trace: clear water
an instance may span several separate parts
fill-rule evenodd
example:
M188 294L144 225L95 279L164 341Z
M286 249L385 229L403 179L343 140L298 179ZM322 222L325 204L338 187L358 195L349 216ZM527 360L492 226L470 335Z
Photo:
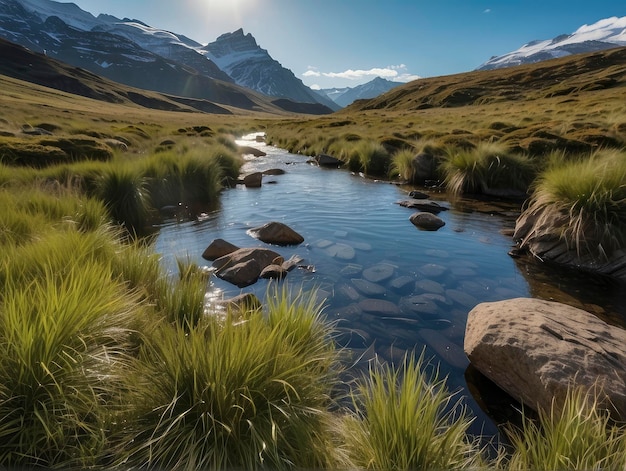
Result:
M278 168L287 171L284 175L264 176L262 188L250 189L240 186L223 192L218 207L206 213L201 220L184 222L166 221L159 230L155 249L161 253L167 266L175 271L175 257L186 257L201 265L211 265L200 257L206 247L218 237L241 247L268 246L246 234L248 229L273 221L283 222L304 236L306 242L296 247L270 247L288 259L293 255L301 257L303 266L289 273L285 281L292 287L316 288L328 318L338 323L339 342L355 355L353 370L361 370L374 357L397 364L407 352L425 350L426 356L441 365L441 375L447 375L449 389L460 391L473 414L477 416L473 432L490 436L497 435L494 416L498 401L511 402L505 395L481 390L485 382L472 371L462 348L467 314L477 303L529 296L542 297L541 288L549 287L547 299L561 292L576 303L590 303L596 311L609 312L601 305L624 300L623 292L610 288L591 299L571 282L573 294L566 294L560 282L549 272L538 273L532 264L510 258L511 238L500 233L502 229L513 227L520 205L469 204L461 201L453 204L442 199L445 195L431 196L450 209L439 214L446 226L435 232L417 230L408 219L414 211L396 204L407 197L407 189L386 182L369 180L344 170L323 169L307 163L308 158L256 142L253 135L243 137L239 144L256 146L267 153L267 157L249 158L241 173ZM245 292L253 292L263 300L268 286L266 279L242 290L215 277L211 281L211 295L229 297ZM535 276L539 281L529 285L528 276Z

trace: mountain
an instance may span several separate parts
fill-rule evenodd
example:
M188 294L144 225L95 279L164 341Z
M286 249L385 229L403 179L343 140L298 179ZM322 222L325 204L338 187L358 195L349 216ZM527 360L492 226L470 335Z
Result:
M241 28L231 33L226 33L220 36L213 42L204 46L201 50L239 85L255 90L272 97L287 98L294 101L306 103L321 103L334 110L339 109L331 100L323 97L308 87L289 70L284 67L270 56L266 50L261 48L250 33L245 34Z
M589 25L583 25L573 33L561 35L549 40L539 40L533 41L512 52L499 56L494 56L476 70L486 70L537 62L549 59L562 57L574 54L591 52L613 48L626 45L626 17L611 17Z
M133 103L142 107L161 110L182 112L201 111L216 114L233 114L230 110L208 101L161 94L120 84L91 73L81 68L70 66L65 63L51 58L43 54L37 53L15 43L0 39L0 75L58 90L72 94L110 103L129 104Z
M249 110L265 110L268 100L253 90L239 86L204 53L200 44L184 36L154 28L138 20L122 19L109 15L94 16L71 3L61 3L50 0L0 0L0 37L75 66L80 67L114 81L139 88L210 101ZM317 107L319 100L305 100L316 105L302 105L297 108L316 114L332 112L331 108ZM289 107L293 107L292 101L298 101L295 97L285 94ZM279 107L285 102L281 102L273 106Z
M361 85L354 87L327 89L318 90L319 93L324 93L327 97L331 99L341 107L345 107L360 99L367 99L374 98L400 85L400 83L387 80L380 77L377 77L371 81Z
M370 110L409 111L440 107L445 108L460 107L470 105L501 104L505 107L515 103L527 103L533 100L556 98L563 100L575 101L585 94L609 90L615 94L616 103L621 103L621 91L626 89L626 47L607 50L548 60L533 64L523 64L518 67L476 71L439 77L422 78L399 86L384 94L369 100L359 100L340 112L352 112Z

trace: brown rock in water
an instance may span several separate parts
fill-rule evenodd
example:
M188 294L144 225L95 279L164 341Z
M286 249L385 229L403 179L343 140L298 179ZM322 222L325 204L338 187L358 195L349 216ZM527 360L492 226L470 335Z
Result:
M283 257L279 254L271 250L263 248L242 248L217 259L213 263L213 267L216 268L216 276L240 287L247 286L256 282L264 268L272 264L282 264L284 261Z
M207 260L212 261L229 254L239 249L240 248L220 238L219 238L212 241L210 245L206 248L201 257Z
M514 398L535 409L549 410L553 402L558 407L562 404L569 386L579 386L586 389L595 388L601 406L608 408L617 420L626 420L626 330L611 326L589 313L564 304L527 298L518 298L505 301L478 304L468 315L465 337L464 350L475 367Z
M235 285L241 288L254 284L258 279L262 270L258 262L253 259L240 262L241 263L230 264L218 270L216 274L218 277Z
M288 271L281 265L271 264L266 267L262 270L260 274L260 278L266 279L270 279L281 280L287 275Z
M436 214L449 209L437 203L429 200L424 200L412 199L410 200L405 200L397 202L401 206L420 211L427 212L434 214Z
M262 157L268 155L263 151L261 151L261 150L251 146L238 146L239 153L242 155L252 155L256 157Z
M261 308L261 302L255 294L249 293L243 293L234 297L218 301L215 304L226 309L239 309L242 311L255 310Z
M256 172L245 176L242 181L244 185L248 188L257 188L262 186L262 180L263 174L260 172Z
M445 222L437 216L428 212L417 212L409 217L412 224L421 229L429 231L435 231L444 226Z
M320 166L327 167L341 167L344 163L343 161L332 156L325 154L319 154L314 157L314 161Z
M270 222L265 225L250 229L248 234L266 243L274 244L283 246L288 245L298 245L304 241L303 237L285 224L278 222Z

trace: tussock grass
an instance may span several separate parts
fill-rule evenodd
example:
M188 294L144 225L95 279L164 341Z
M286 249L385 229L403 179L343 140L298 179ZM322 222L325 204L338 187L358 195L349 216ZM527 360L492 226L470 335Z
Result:
M143 234L149 221L150 203L146 179L132 169L126 166L121 166L114 168L109 168L102 174L98 182L96 192L97 197L103 201L109 211L113 221L125 227L132 233Z
M81 265L72 264L60 273L48 265L42 265L42 273L27 282L23 276L3 276L0 331L0 455L2 466L19 467L41 466L86 467L95 465L107 444L107 402L118 394L120 375L119 366L126 362L124 346L127 342L129 318L133 316L135 299L122 284L113 280L111 270L101 263L84 261ZM5 261L2 268L5 272L9 263Z
M527 191L534 175L533 166L527 157L511 153L503 144L482 141L475 149L467 150L456 148L449 148L446 158L442 162L441 167L447 189L451 194L458 195L468 193L476 194L493 192L495 190L517 190L523 192Z
M398 177L407 182L413 182L415 175L415 169L413 165L413 161L416 155L414 150L410 149L403 149L393 154L390 172L390 176L394 177Z
M335 352L330 343L318 338L317 313L306 308L287 308L287 301L278 301L269 311L267 318L259 311L250 312L246 318L235 322L229 316L223 322L211 317L189 329L165 323L142 351L130 390L130 401L134 409L125 431L133 440L125 439L128 465L173 469L258 469L264 467L279 469L295 467L312 468L325 467L334 463L330 433L329 393L335 378Z
M370 370L369 377L362 381L354 401L356 415L346 417L344 421L344 435L349 456L358 468L387 470L392 469L404 470L421 469L452 469L473 468L484 465L479 446L466 434L472 420L458 398L446 390L445 379L439 379L436 372L430 379L424 371L426 364L422 356L406 358L401 368L377 365Z
M548 168L539 176L527 211L540 214L535 227L550 226L553 221L564 221L563 225L555 227L561 237L580 253L589 253L605 256L618 248L626 246L626 154L618 151L598 151L587 159L570 161L559 166Z
M361 171L367 175L387 175L391 161L391 157L383 145L375 141L369 140L363 140L356 143L352 149L352 154L349 161L350 168L356 171Z
M623 428L619 428L611 422L608 411L601 409L592 394L579 390L570 390L561 408L554 405L549 411L540 411L538 423L526 418L520 428L507 427L513 451L504 468L510 470L601 470L623 470L626 465L626 435Z
M349 456L357 467L371 469L455 469L470 468L484 465L479 446L467 436L467 431L472 421L458 399L448 392L445 385L445 379L439 379L436 370L430 379L424 371L426 363L422 356L406 358L400 368L376 364L370 371L369 376L360 383L354 402L356 414L345 417L343 431Z

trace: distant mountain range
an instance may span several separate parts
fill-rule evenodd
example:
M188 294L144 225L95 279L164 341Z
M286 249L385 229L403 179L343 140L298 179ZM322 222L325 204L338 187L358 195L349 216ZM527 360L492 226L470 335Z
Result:
M380 78L354 88L312 90L259 46L254 37L241 29L220 35L214 42L203 45L185 36L153 27L139 20L126 18L120 19L104 13L96 17L72 3L62 3L51 0L0 0L0 37L73 66L81 68L108 79L134 87L197 100L196 105L209 109L202 101L219 104L218 109L223 106L258 111L279 110L298 113L317 114L330 113L362 99L372 99L389 92L400 84ZM562 35L550 40L533 41L510 53L490 59L477 69L484 70L536 62L568 55L606 49L626 45L626 17L613 17L582 26L572 34ZM4 68L22 76L27 74L12 63ZM420 106L427 106L436 101L434 97L423 102ZM466 100L462 95L451 100Z
M571 34L564 34L548 40L538 40L528 43L516 50L500 56L494 56L476 69L478 70L486 70L538 62L545 60L576 54L598 51L622 46L626 46L626 17L611 17L589 25L584 25Z
M358 86L341 88L325 89L318 90L318 92L323 94L332 100L341 107L345 107L360 99L367 99L374 98L402 84L400 83L391 81L378 77L371 81Z

